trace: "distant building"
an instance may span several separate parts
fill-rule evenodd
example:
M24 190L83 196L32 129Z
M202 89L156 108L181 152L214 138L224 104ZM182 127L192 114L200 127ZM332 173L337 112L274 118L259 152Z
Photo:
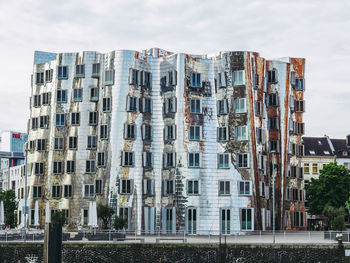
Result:
M11 167L25 163L24 162L24 144L27 142L28 136L26 133L17 132L13 131L2 131L1 133L0 150L0 158L1 168Z
M320 172L324 166L332 162L336 162L341 165L343 165L350 170L350 135L347 136L346 139L332 139L326 135L323 137L302 137L302 139L305 151L304 155L301 159L302 164L304 172L304 182L306 186L312 178L316 179L319 178ZM323 216L307 214L307 223L308 229L313 230L323 225L325 220ZM307 199L305 203L307 209Z

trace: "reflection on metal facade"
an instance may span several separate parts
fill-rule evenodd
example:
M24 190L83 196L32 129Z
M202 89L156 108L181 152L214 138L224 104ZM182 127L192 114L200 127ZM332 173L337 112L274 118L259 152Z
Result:
M305 130L302 122L304 78L304 59L266 60L253 52L222 52L212 57L173 53L154 48L143 52L121 50L103 54L95 52L66 53L49 56L53 60L34 65L31 99L31 112L29 124L29 155L28 162L30 207L34 207L35 200L39 200L42 225L45 221L45 205L48 201L51 210L63 209L66 213L70 227L83 227L87 224L89 201L94 200L116 207L117 215L128 217L128 229L150 233L157 231L172 232L185 229L189 233L233 233L258 229L271 229L272 215L272 154L276 156L276 218L278 228L303 228L304 199L292 200L286 190L292 187L301 192L303 188L302 176L298 157L303 153L300 136ZM41 194L37 192L39 185Z

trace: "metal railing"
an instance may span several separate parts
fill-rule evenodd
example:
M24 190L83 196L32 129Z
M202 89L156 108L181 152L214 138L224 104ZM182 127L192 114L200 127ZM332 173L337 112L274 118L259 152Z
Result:
M221 242L232 243L273 243L273 231L254 231L240 232L220 233L217 231L207 230L209 231L197 231L193 234L186 231L167 232L159 231L152 233L141 231L126 231L104 230L71 230L62 232L62 238L64 242L129 242L134 243L138 242L145 243L174 243L178 242L183 243L217 243ZM317 244L334 243L336 239L336 234L343 233L343 242L350 242L350 232L328 231L275 231L275 243L312 243ZM14 230L0 230L0 242L19 242L23 241L28 242L43 242L44 238L44 230Z

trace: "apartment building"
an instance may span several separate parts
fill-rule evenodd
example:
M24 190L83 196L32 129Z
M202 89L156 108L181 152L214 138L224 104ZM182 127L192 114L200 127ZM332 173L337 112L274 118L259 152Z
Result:
M30 209L34 209L34 202L38 200L41 213L41 226L45 221L45 208L47 201L51 210L64 210L70 228L82 228L88 225L89 201L107 203L116 209L117 216L128 217L128 229L147 233L185 231L192 234L217 233L229 234L258 229L272 229L272 175L275 170L276 220L277 229L304 229L304 199L292 197L295 191L303 191L303 178L300 158L304 153L301 138L305 128L302 120L305 104L303 97L305 60L300 58L286 58L275 60L266 60L254 52L221 52L213 56L205 55L197 56L154 48L140 52L127 50L118 50L107 53L89 52L57 54L35 51L30 104L28 174Z

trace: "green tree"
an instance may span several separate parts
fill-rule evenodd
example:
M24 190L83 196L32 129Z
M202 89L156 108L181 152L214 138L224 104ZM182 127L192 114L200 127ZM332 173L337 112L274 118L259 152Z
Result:
M51 221L52 223L61 224L62 226L66 224L66 218L64 212L59 210L57 210L52 214Z
M311 214L318 215L322 215L326 206L331 206L337 208L344 207L344 204L348 198L349 191L350 187L350 171L343 166L344 165L339 165L335 162L324 166L322 170L320 171L320 175L318 179L312 179L306 187L306 196L308 201L309 211Z
M103 224L103 229L107 229L108 227L109 221L110 223L111 218L115 212L115 210L111 207L107 205L101 204L101 203L97 205L97 216L102 220Z
M327 204L322 213L322 214L328 217L328 229L329 227L333 230L344 230L346 229L344 220L345 216L345 211L343 207L335 208Z
M128 219L127 218L122 216L117 216L119 217L115 217L114 224L114 228L117 230L121 230L127 227L128 221Z
M5 224L10 226L13 227L15 226L15 216L14 211L17 210L18 204L16 200L15 193L13 190L8 190L6 191L1 191L0 194L0 201L3 201L4 203Z

